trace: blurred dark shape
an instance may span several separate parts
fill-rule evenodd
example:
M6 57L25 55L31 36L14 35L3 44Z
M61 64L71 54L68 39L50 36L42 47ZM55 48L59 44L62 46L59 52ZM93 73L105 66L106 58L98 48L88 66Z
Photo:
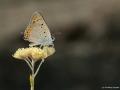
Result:
M86 36L86 30L88 29L87 25L82 25L82 23L78 23L76 24L72 27L70 27L68 28L69 32L66 33L66 36L67 42L72 42L80 40L85 40Z
M21 34L23 38L24 33L25 32L20 32L20 36Z
M109 32L108 30L106 36L108 36L108 40L119 42L120 40L120 27L119 22L120 24L120 19L118 15L120 15L120 14L116 15L112 15L108 23L108 28Z

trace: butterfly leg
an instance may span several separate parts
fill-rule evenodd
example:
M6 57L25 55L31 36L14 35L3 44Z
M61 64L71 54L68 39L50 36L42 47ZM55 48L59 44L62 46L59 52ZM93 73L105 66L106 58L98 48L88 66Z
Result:
M43 48L43 45L38 46L41 48Z
M54 44L52 42L51 47L54 47Z
M31 47L35 46L40 44L38 43L30 43L29 46Z

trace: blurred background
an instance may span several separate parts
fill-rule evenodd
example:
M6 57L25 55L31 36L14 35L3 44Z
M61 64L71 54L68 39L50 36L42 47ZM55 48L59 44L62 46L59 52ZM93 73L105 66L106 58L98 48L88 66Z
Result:
M0 0L0 90L30 90L29 87L30 85L28 80L29 80L30 69L24 61L17 60L12 57L12 55L18 48L27 47L29 43L23 40L23 35L21 34L26 28L29 22L32 13L36 11L40 11L43 15L52 33L55 38L55 43L56 53L52 56L48 57L46 61L42 66L36 79L35 84L35 90L104 90L110 90L109 88L107 89L101 88L106 86L115 87L120 87L120 69L119 71L120 65L120 0Z

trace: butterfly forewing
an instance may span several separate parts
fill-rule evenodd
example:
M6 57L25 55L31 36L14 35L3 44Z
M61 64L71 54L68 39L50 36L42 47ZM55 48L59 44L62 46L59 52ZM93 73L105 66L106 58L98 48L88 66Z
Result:
M52 40L50 31L42 16L37 12L35 12L31 18L31 20L27 28L24 33L24 36L25 40L26 40L33 43L44 45L48 45L53 43L53 40Z

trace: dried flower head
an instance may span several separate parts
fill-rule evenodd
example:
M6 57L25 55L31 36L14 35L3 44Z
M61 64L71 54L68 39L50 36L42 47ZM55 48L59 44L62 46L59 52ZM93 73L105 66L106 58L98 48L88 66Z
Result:
M47 57L55 53L55 48L51 47L49 47L45 46L44 48L43 46L43 50L47 53Z
M20 48L14 53L13 57L17 59L21 59L32 58L33 60L37 60L44 59L53 54L54 54L55 50L55 48L46 46L44 47L42 48L44 49L42 49L38 47L34 47L24 48Z
M55 53L55 48L53 47L43 46L43 49L42 49L38 47L34 47L24 48L20 48L14 53L13 57L17 59L20 59L25 60L26 64L27 63L31 70L30 80L31 90L34 90L34 80L36 76L37 75L40 68L45 59L46 58L51 55ZM41 61L38 66L36 70L35 71L34 65L35 67L35 62L39 60L41 60Z

